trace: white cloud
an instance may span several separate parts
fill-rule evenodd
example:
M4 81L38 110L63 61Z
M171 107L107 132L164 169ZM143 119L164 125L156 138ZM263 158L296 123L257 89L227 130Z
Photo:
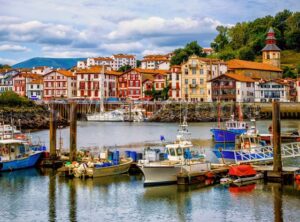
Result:
M119 23L116 29L108 34L108 39L128 39L135 38L139 36L151 36L176 35L191 34L212 33L216 33L216 27L222 23L211 18L206 17L201 19L189 18L181 18L177 17L170 19L166 19L159 17L150 17L145 19L140 19L142 18L131 20L123 21Z
M131 52L140 51L144 49L145 45L144 45L140 42L129 42L127 43L106 43L101 45L100 48L104 49L108 51L119 52Z
M16 60L4 58L0 57L0 64L5 64L12 65L17 63L17 61Z
M19 52L27 52L31 50L27 48L27 47L19 45L3 44L4 45L0 45L0 51L4 51Z

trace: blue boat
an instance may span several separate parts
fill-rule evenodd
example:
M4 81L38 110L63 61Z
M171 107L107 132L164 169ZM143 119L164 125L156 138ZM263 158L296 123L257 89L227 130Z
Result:
M247 123L243 121L240 121L234 120L234 116L232 114L232 118L228 121L225 124L225 129L218 128L214 128L210 130L212 132L214 141L217 143L235 143L236 137L239 136L244 133L247 132Z
M242 152L243 157L247 159L250 159L257 158L255 159L264 158L266 154L265 152L264 155L260 155L260 153L259 148L263 147L267 145L265 141L261 140L259 135L256 130L249 130L248 132L243 134L239 136L239 138L234 146L230 146L228 143L224 143L224 147L223 148L223 144L216 144L214 149L213 152L216 156L218 159L220 163L235 163L242 160L241 155ZM273 157L273 153L270 153L270 158Z
M36 165L40 158L42 154L42 147L38 148L36 147L33 149L28 145L26 141L13 139L8 139L6 140L0 140L0 172L5 171L9 171L27 168L33 167Z

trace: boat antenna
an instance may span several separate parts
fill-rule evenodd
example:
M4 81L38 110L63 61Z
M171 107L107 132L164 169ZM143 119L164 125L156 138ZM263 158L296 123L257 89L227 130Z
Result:
M182 119L181 112L182 112L181 107L181 99L180 102L180 126L181 124L181 117Z
M12 127L11 134L13 140L14 137L14 127L13 123L12 112L11 113L11 129Z

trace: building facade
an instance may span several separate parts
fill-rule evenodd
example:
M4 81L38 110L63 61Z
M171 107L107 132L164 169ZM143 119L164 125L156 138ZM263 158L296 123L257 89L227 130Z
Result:
M132 67L130 68L136 68L136 57L135 55L121 54L114 54L116 55L112 55L111 57L113 61L112 64L112 69L114 70L118 70L123 66L128 65Z
M43 78L44 77L40 76L39 77L31 79L29 79L26 83L26 96L30 99L35 100L39 100L43 99ZM38 75L40 75L39 73Z
M171 67L170 71L167 72L168 75L167 76L168 82L170 86L169 94L169 98L177 101L181 100L181 82L182 84L181 75L181 66L177 65L175 65Z
M54 70L50 72L43 76L43 95L45 100L55 99L60 98L72 98L76 96L76 76L71 72L66 70L62 70L58 69L59 70Z
M262 80L255 83L255 102L270 102L274 101L285 102L289 102L288 97L289 89L289 85L280 81L276 80L271 80L265 81L267 80Z
M208 101L207 86L206 82L214 77L224 74L227 70L226 62L225 64L222 60L203 58L194 55L190 56L187 62L182 64L181 69L182 74L181 91L182 99L187 101L198 102L196 101L204 102Z
M81 98L96 99L100 99L117 98L117 81L118 77L121 73L111 70L111 68L106 66L95 66L90 68L84 69L80 69L75 72L77 77L77 97Z
M11 70L1 70L0 73L0 94L6 91L13 91L13 76L14 76L20 72L18 71L13 69Z
M167 55L150 55L144 56L143 60L141 62L141 68L144 69L156 69L169 70L170 66L170 59L169 54Z
M297 97L296 101L299 102L300 102L300 78L297 78L296 83L295 84L297 93Z
M226 73L208 81L207 86L208 102L220 101L224 101L247 102L254 102L254 85L255 81L252 79L248 77L241 74L239 75L234 74L230 73Z

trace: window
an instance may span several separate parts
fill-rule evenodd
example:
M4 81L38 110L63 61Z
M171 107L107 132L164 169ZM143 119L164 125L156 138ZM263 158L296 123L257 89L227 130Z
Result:
M188 79L185 79L185 84L188 85Z
M203 95L205 94L205 92L203 88L200 89L200 94Z
M176 74L176 80L179 80L179 74ZM300 83L299 82L299 84L300 84Z
M246 87L251 87L251 83L247 82L246 85Z
M192 79L192 84L196 84L196 79Z
M202 69L200 69L200 73L201 75L204 74L204 70Z
M200 84L204 84L204 79L200 79Z
M196 69L194 68L192 68L192 74L195 75L196 73Z
M196 89L194 88L192 88L192 94L196 94Z
M185 69L185 75L188 75L188 69Z
M175 156L175 152L174 148L170 148L169 151L171 156Z

